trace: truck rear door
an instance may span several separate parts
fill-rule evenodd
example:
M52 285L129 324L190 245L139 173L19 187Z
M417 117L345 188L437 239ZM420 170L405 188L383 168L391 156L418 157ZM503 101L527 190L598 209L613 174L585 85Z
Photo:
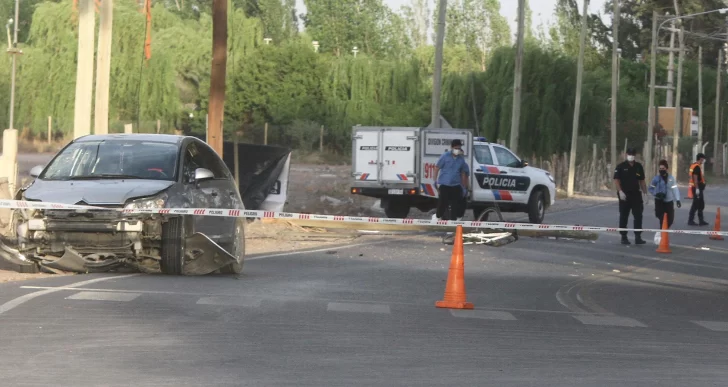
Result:
M390 130L384 129L381 134L381 178L382 182L390 184L415 184L416 160L416 145L417 135L414 130Z
M380 129L375 129L357 128L354 134L353 171L354 179L366 182L377 182L379 179L379 159Z

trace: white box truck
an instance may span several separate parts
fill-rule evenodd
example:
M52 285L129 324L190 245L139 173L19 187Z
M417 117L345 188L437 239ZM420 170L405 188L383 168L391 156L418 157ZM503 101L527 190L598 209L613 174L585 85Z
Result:
M531 167L504 146L488 142L484 137L474 137L470 129L440 129L409 127L375 127L355 126L352 131L352 174L351 193L380 199L386 215L392 218L406 218L412 206L424 212L436 208L438 195L433 178L435 166L442 154L449 151L452 139L461 139L463 146L464 156L471 170L470 183L473 191L467 203L477 220L483 210L489 207L496 207L503 212L523 212L528 214L530 223L541 223L549 206L555 202L556 190L553 178L547 171Z

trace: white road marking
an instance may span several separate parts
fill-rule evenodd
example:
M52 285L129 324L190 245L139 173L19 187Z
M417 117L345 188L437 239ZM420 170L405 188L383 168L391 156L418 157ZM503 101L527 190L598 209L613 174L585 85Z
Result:
M587 325L613 326L630 327L641 327L646 328L646 325L634 319L625 317L613 316L585 316L575 315L574 318Z
M705 328L713 331L722 332L728 332L728 322L714 321L692 321L692 322Z
M370 313L390 314L390 309L389 305L383 304L370 304L350 303L346 303L330 302L328 304L327 311L342 312Z
M245 261L249 261L270 258L276 257L296 255L310 253L326 252L327 251L348 249L358 247L371 245L382 244L387 242L391 242L391 240L386 240L384 241L379 241L363 243L340 246L333 245L329 247L318 249L313 250L295 251L283 253L270 254L266 255L259 256L255 256L251 258L245 258Z
M63 290L58 288L51 288L49 289L42 290L21 296L0 305L0 315L13 309L35 298L48 294L54 293ZM66 286L65 288L72 288L86 285L94 283L117 279L127 278L140 275L138 274L131 274L127 275L105 277L74 283Z
M209 297L204 297L200 298L197 302L198 305L207 305L230 306L253 307L258 307L261 303L261 299L253 299L241 297L221 296L213 296Z
M86 300L109 301L117 301L126 302L131 301L135 299L141 295L138 293L119 293L103 292L84 291L71 295L65 299L80 300Z
M511 313L500 311L478 310L451 310L451 315L455 317L464 318L486 319L491 320L517 320Z

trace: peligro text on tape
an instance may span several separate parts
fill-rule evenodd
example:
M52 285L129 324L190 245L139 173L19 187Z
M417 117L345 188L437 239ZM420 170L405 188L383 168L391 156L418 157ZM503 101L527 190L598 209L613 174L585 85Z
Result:
M284 219L293 220L297 219L357 223L376 223L385 224L451 227L460 225L469 228L505 229L512 230L546 230L569 231L606 232L612 233L624 231L629 232L664 232L676 234L703 235L715 235L728 236L728 231L676 230L646 229L639 229L586 226L538 224L507 222L453 221L445 220L417 219L403 219L368 217L292 213L252 210L230 209L182 208L162 208L132 209L112 208L44 202L8 200L0 200L0 208L17 209L42 209L87 211L91 210L100 211L116 211L126 214L149 214L206 216L251 218Z

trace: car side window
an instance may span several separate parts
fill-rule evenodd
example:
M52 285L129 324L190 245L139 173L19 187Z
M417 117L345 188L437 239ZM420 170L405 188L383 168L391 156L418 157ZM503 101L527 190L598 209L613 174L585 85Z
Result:
M497 164L498 166L509 167L518 167L520 164L520 160L511 152L505 148L496 146L494 149L498 163Z
M230 177L224 165L216 154L211 150L194 142L189 144L185 153L185 172L186 176L192 176L197 168L204 168L210 170L216 179L226 179Z
M492 154L490 148L490 146L486 145L476 145L474 148L476 161L480 164L487 165L494 165Z

